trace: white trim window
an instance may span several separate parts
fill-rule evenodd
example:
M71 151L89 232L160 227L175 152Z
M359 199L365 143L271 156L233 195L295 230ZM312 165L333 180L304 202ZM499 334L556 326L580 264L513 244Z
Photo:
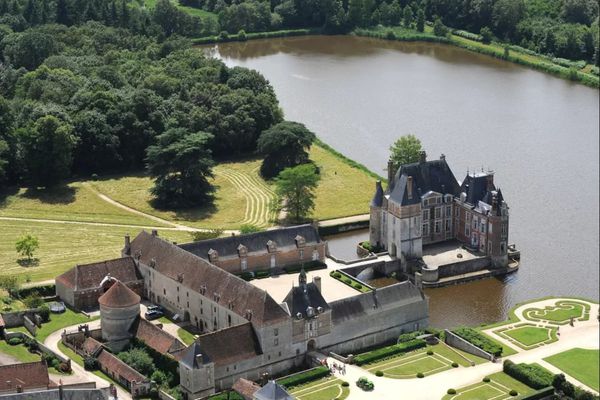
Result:
M429 218L429 209L425 209L423 210L422 211L422 217L423 221L428 220Z
M435 224L435 233L437 234L441 233L441 221L436 221Z
M441 216L442 212L441 207L436 207L435 210L435 218L437 219L441 218Z
M426 223L422 224L422 235L424 236L428 236L429 234L429 224L424 224Z

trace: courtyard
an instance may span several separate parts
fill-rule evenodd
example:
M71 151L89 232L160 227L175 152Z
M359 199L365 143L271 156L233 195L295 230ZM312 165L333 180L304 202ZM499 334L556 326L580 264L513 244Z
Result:
M442 265L463 261L472 260L486 257L474 253L463 248L460 242L453 240L435 244L423 246L423 261L430 267L436 267Z

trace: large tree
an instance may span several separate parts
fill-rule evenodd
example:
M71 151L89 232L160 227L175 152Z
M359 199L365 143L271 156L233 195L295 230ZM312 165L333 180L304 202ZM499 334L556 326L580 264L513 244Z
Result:
M394 143L390 148L391 153L390 160L393 161L396 167L406 164L413 163L418 161L422 150L421 141L415 136L411 134L400 137Z
M290 121L284 121L273 126L263 132L259 138L257 145L258 152L265 157L261 166L261 174L266 178L271 178L278 175L283 169L308 162L308 150L316 137L314 133L307 129L303 124Z
M73 157L73 150L76 144L77 140L72 133L73 129L71 125L60 120L56 116L47 115L38 119L30 129L26 128L20 132L21 138L25 152L25 160L28 177L31 183L37 186L47 187L52 186L69 176Z
M320 178L313 164L304 164L291 168L284 169L279 175L276 181L276 191L281 209L286 212L289 220L296 223L306 220L315 205L314 199L315 195L314 191L318 185Z
M171 128L156 138L156 144L148 147L147 152L147 167L150 175L156 179L155 184L151 191L155 198L156 204L163 208L183 208L204 205L211 197L213 188L207 180L212 177L213 158L209 145L214 136L204 132L191 133L183 128Z

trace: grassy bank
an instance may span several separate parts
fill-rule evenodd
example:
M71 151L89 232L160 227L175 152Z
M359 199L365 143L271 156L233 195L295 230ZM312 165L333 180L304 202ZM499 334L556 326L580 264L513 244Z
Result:
M589 73L590 68L586 66L580 69L564 66L554 62L548 57L531 52L517 47L495 42L488 44L453 34L443 37L434 36L431 26L426 26L423 33L400 27L380 27L369 29L356 29L351 33L357 36L370 37L386 40L407 41L422 41L449 44L471 51L501 59L532 68L596 88L600 87L599 77ZM507 45L509 49L507 56L505 52Z
M217 43L234 42L241 42L249 40L274 38L302 36L322 34L322 30L317 28L309 28L305 29L294 29L274 31L246 33L242 35L238 34L216 35L193 39L193 43L196 45L201 45Z

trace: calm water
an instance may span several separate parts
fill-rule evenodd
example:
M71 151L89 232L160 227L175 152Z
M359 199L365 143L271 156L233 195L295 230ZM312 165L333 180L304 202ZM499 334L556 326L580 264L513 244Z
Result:
M515 242L522 253L521 270L503 281L493 279L430 291L432 325L474 324L501 319L515 302L546 295L576 295L598 299L599 203L599 102L598 91L509 63L443 45L400 43L348 37L303 37L220 45L213 51L229 65L240 65L260 70L273 84L287 119L303 122L323 140L348 156L383 174L391 143L400 135L414 133L420 138L430 157L445 154L458 179L462 180L467 170L494 169L497 186L501 188L511 209L510 242Z

